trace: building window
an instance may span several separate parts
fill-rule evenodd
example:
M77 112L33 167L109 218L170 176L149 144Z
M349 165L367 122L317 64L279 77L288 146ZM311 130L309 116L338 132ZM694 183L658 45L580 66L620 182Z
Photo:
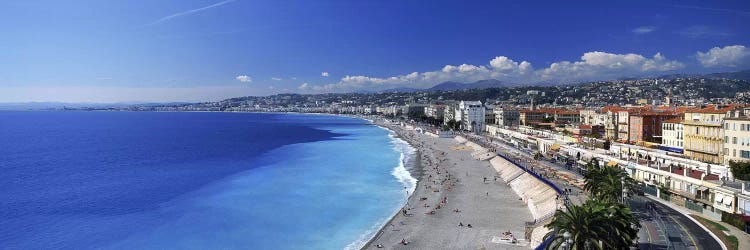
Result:
M737 144L737 137L733 137L733 141L732 139L733 143L733 144Z
M750 151L742 150L740 152L740 157L750 159Z

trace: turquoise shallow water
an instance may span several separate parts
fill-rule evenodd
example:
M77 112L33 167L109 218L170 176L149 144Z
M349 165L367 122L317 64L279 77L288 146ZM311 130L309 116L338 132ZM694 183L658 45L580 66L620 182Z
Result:
M408 145L390 135L388 131L358 119L329 116L304 115L168 113L76 114L0 113L0 118L10 118L20 124L0 123L0 127L25 130L14 125L33 123L40 124L51 115L54 120L90 126L85 130L71 129L58 124L31 132L57 136L59 140L46 139L40 135L31 140L0 143L17 149L3 151L5 160L0 167L12 170L0 175L0 184L17 185L9 190L1 191L4 225L0 231L0 243L7 248L76 248L142 249L338 249L359 247L388 219L401 207L415 183L402 164L414 153ZM90 149L66 149L66 133L75 133L82 142L73 144ZM169 138L181 138L175 145L163 141ZM39 151L43 148L57 148L57 152ZM35 175L42 181L24 180ZM68 173L63 177L46 175Z

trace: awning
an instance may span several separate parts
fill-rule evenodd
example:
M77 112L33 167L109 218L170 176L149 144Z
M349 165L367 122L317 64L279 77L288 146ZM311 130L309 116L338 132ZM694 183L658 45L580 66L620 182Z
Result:
M698 187L698 191L703 192L704 192L709 189L706 187Z
M723 201L723 195L719 193L716 193L715 200L715 202L720 203L724 202Z
M581 160L580 161L579 159L578 164L583 165L584 165L584 166L588 164L588 162Z
M733 197L727 196L723 198L725 199L724 200L723 203L728 206L732 206L731 205L733 201Z
M560 146L560 145L555 143L555 144L552 145L550 149L553 150L559 150Z
M616 166L618 165L617 161L611 160L613 161L609 161L607 164L607 166L612 167Z

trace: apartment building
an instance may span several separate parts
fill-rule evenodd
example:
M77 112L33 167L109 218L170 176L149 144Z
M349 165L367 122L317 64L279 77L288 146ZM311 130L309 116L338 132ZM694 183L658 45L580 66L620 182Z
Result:
M495 124L504 127L518 127L520 124L520 114L519 110L499 107L494 107L493 111L495 118Z
M605 113L601 113L597 110L593 109L587 109L583 110L580 110L579 117L580 115L580 123L585 125L600 126L604 126L607 118L607 114Z
M555 122L573 124L577 124L581 122L580 112L577 110L553 109L555 110L551 110L554 115Z
M736 109L738 105L733 104L731 105L709 105L703 108L692 110L685 112L683 125L684 129L684 155L691 159L710 163L723 164L724 141L723 120L727 113Z
M630 129L629 124L630 120L629 119L629 115L630 111L628 110L620 110L618 111L617 120L617 140L620 142L625 143L629 142L629 133Z
M402 107L402 115L404 115L410 118L415 119L413 118L418 118L425 115L425 110L426 104L416 103L409 103L411 104L407 104Z
M723 151L724 159L724 164L727 164L731 161L750 161L750 115L750 109L735 109L737 110L730 111L724 119L723 125L724 135L724 153Z
M424 111L425 115L425 116L433 118L439 120L443 120L444 118L445 109L445 105L435 104L431 104L427 106L426 106Z
M455 120L460 122L462 130L473 131L483 131L484 126L485 122L485 108L480 101L461 101L458 106L455 112Z
M616 140L618 137L618 115L621 108L617 106L609 106L602 108L601 113L605 116L604 119L605 138L611 140Z
M458 107L454 104L448 104L450 105L446 105L444 109L443 118L444 124L448 124L448 122L452 120L455 121L456 121L455 116L455 112L457 108Z
M684 129L682 124L683 120L682 117L662 121L662 141L660 147L660 149L667 151L678 153L683 153L683 147Z
M646 142L657 143L661 143L662 129L662 121L678 118L683 114L676 111L654 109L656 110L638 111L630 114L629 121L628 141L632 143Z
M544 119L548 117L548 115L546 112L538 110L526 109L524 109L519 112L519 115L520 123L525 126L529 126L536 123L540 123L544 121Z

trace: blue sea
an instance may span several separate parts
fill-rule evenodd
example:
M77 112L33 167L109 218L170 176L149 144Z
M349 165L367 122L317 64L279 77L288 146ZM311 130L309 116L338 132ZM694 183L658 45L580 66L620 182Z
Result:
M0 112L0 249L348 249L360 248L403 204L417 182L405 169L415 150L388 131L361 119L323 115L245 113L88 112Z

